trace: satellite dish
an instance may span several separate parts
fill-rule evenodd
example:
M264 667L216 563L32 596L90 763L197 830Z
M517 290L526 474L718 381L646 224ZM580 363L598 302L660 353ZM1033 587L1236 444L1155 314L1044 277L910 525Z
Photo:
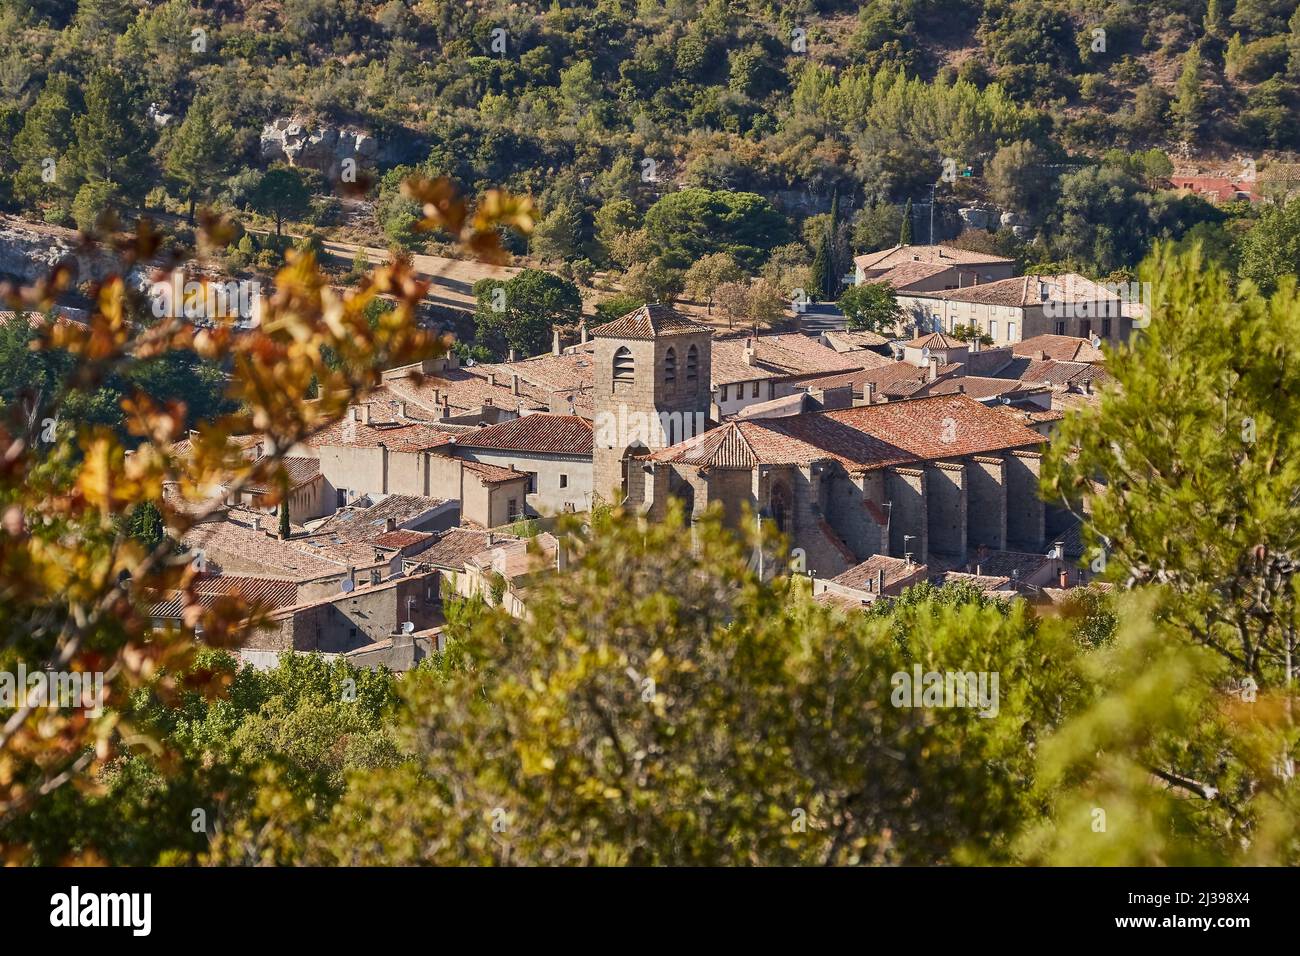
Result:
M403 623L401 629L404 634L410 634L414 632L415 626L413 621L408 621Z
M921 351L921 356L924 361L928 361L931 355L931 351L929 347L923 347Z
M1091 340L1091 345L1095 348L1100 348L1102 342L1099 336L1094 335Z
M342 579L341 584L341 591L344 593L349 593L353 592L355 588L355 584L352 578L350 576Z

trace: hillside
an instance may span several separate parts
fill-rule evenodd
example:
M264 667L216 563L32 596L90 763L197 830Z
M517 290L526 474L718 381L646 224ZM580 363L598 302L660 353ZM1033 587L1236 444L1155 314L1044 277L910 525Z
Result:
M635 272L623 288L641 299L680 290L686 265L652 235L639 243L646 214L663 196L688 188L760 196L784 222L739 263L752 273L762 268L783 295L806 283L834 201L828 260L841 275L852 253L898 242L907 210L916 241L930 238L930 185L935 184L934 236L987 246L1027 263L1070 265L1097 274L1131 271L1156 238L1179 238L1195 227L1224 229L1225 215L1201 201L1163 192L1171 169L1262 175L1300 143L1293 115L1300 73L1300 21L1294 1L1164 0L1148 3L1089 0L874 0L870 2L591 2L540 4L430 0L36 0L0 0L0 143L0 205L16 216L87 228L108 208L125 220L144 210L184 215L211 203L264 230L286 219L330 238L436 254L447 247L412 231L416 208L398 190L411 172L449 176L469 193L499 185L535 197L544 218L530 244L510 251L588 285L596 274ZM231 269L265 269L274 257L260 239L231 247ZM283 177L264 185L268 171L286 163L296 168L287 199Z

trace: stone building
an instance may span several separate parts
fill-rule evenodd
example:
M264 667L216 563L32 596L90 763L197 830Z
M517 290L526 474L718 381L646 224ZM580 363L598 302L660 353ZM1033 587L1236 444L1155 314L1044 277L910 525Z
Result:
M629 456L647 453L703 431L711 406L711 328L684 318L666 305L650 304L592 330L594 342L594 383L595 431L593 447L593 494L618 501L625 492Z
M920 563L955 563L977 548L1041 551L1047 535L1046 509L1038 494L1040 435L1006 415L960 393L769 419L734 421L698 437L634 460L627 496L651 516L662 516L675 497L692 516L719 501L729 524L739 527L747 512L772 523L805 555L808 569L830 578L874 555L910 556Z

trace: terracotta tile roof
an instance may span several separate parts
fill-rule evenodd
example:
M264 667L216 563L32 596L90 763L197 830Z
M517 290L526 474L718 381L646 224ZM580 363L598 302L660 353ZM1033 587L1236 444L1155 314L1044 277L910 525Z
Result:
M1076 272L1056 275L1027 275L941 291L915 293L917 297L1021 308L1040 305L1049 300L1061 303L1102 302L1118 302L1120 296Z
M483 484L496 484L511 481L525 479L529 477L526 473L486 463L463 460L463 467L478 476Z
M318 459L298 457L286 457L281 461L289 481L289 488L292 492L321 478L320 464ZM245 487L246 491L255 494L266 494L273 490L270 484L250 484Z
M385 532L374 539L374 543L379 547L401 549L415 545L434 538L433 533L408 530L398 530L390 532Z
M282 541L265 530L254 530L251 526L227 519L205 522L195 526L183 535L181 542L190 551L203 550L210 563L222 566L222 555L228 555L227 561L236 558L242 563L256 564L267 574L281 576L297 581L311 580L337 573L344 569L344 563L321 555L304 552L291 541Z
M977 570L983 576L1015 580L1017 577L1022 580L1030 576L1052 560L1045 554L990 549L981 555L975 551L968 554L963 569L965 573L974 574Z
M868 370L860 376L861 384L870 383L875 386L877 395L892 398L906 398L923 391L930 385L927 368L919 367L903 360ZM964 369L960 363L938 367L936 381L948 376L956 375Z
M191 589L198 604L205 608L213 604L219 596L236 593L247 601L264 609L276 609L294 604L297 599L297 582L286 578L217 574L200 574L191 582ZM158 618L179 619L185 607L184 594L180 591L168 591L162 599L150 607L150 616Z
M1017 356L997 372L994 377L1018 380L1025 383L1043 383L1054 386L1080 386L1089 382L1095 389L1111 380L1103 365L1085 363L1042 360L1028 356Z
M447 369L439 373L423 375L418 382L413 377L396 377L385 380L385 387L394 400L408 401L408 413L413 407L432 420L439 420L444 399L450 416L462 416L477 412L484 406L513 410L548 410L550 395L548 390L529 383L521 374L518 396L512 390L511 365L476 365L470 368Z
M419 553L419 560L424 563L459 571L463 569L467 561L484 550L489 546L489 540L495 544L519 540L513 536L504 535L499 532L491 532L459 527L449 529L437 535L433 544Z
M938 380L921 390L921 394L932 395L962 393L976 399L984 399L1041 390L1033 386L1027 386L1018 380L996 377L966 376L953 376Z
M740 333L714 338L711 351L711 377L713 386L766 379L783 380L859 369L874 363L875 353L852 352L840 353L820 344L813 338L798 333L751 336ZM754 365L745 362L746 347L754 348Z
M458 443L460 447L507 451L589 456L593 454L593 430L591 422L579 416L559 415L536 413L489 426L461 438Z
M854 257L855 265L865 270L889 268L909 262L918 262L950 265L1005 264L1015 260L988 254L941 245L897 245L891 248L861 255Z
M949 336L941 332L928 332L920 335L904 344L906 348L929 348L933 350L964 349L970 348L966 342Z
M912 262L908 261L888 268L884 273L874 276L867 281L871 283L886 283L898 292L904 292L912 285L947 271L959 264L950 263Z
M860 590L874 590L878 579L878 572L884 571L884 586L886 590L924 578L927 573L927 566L899 558L883 555L874 555L832 579L834 583Z
M1097 363L1105 361L1104 353L1093 345L1088 338L1050 334L1041 334L1021 341L1012 345L1011 350L1015 355L1033 356L1040 352L1050 359L1058 361Z
M705 332L712 332L712 327L692 321L666 305L651 303L640 307L618 319L595 327L590 334L595 337L637 339L651 339L664 336Z
M721 468L748 469L757 464L807 464L824 459L836 460L852 473L892 466L1003 450L1040 448L1043 437L965 395L950 395L819 412L784 418L733 422L651 455L652 460Z
M859 392L865 382L872 379L872 372L891 366L901 364L872 352L856 353L875 357L865 367L847 372L835 373L799 379L797 384L801 388L814 388L829 389L847 385Z
M308 442L308 447L315 449L332 446L359 448L384 446L395 452L418 452L447 445L456 437L453 433L432 425L413 421L389 421L365 423L353 419L350 411L348 416L323 431Z
M395 520L397 529L401 529L444 507L448 503L446 499L412 495L390 494L368 507L351 506L340 509L315 528L315 535L335 535L346 541L374 542L385 530L388 519Z
M1029 424L1038 424L1062 420L1065 414L1058 410L1041 408L1015 404L997 404L996 408L1003 413Z
M889 339L874 332L862 330L855 331L828 331L822 334L828 341L841 346L843 350L876 348L888 344Z

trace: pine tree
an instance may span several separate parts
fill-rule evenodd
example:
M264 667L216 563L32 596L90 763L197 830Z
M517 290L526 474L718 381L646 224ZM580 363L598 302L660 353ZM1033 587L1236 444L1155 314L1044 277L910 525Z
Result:
M899 245L906 246L913 244L913 214L912 203L909 197L906 203L904 210L903 219L899 241Z
M170 145L164 164L166 172L180 183L187 195L190 220L194 218L195 205L200 196L208 196L217 182L229 167L233 132L229 125L216 125L212 101L206 97L198 97L193 102Z
M111 183L116 193L129 200L141 197L147 184L149 139L137 119L139 112L132 103L122 74L106 69L93 74L85 90L85 113L74 118L72 125L75 137L72 155L72 164L79 183Z
M1172 107L1172 111L1179 125L1184 139L1191 140L1199 130L1204 119L1205 95L1202 89L1202 57L1199 43L1191 45L1184 57L1181 72L1177 85L1177 95Z

